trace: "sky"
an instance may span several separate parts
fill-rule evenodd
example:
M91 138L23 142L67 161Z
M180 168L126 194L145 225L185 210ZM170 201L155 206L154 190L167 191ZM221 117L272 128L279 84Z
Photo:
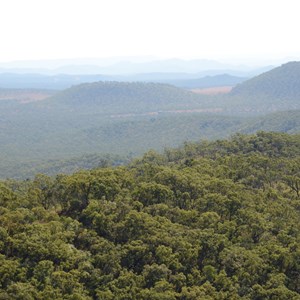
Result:
M300 57L300 42L299 35L300 21L299 14L300 0L161 0L8 0L1 0L0 19L0 34L1 38L0 63L21 60L41 60L86 58L129 57L138 57L198 59L233 60L237 61L250 60L269 60L287 57L295 58Z

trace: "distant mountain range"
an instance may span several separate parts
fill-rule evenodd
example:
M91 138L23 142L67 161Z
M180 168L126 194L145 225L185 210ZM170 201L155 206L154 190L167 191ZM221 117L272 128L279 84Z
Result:
M176 86L188 89L197 89L214 87L231 86L236 86L236 85L241 83L248 79L248 78L244 77L240 77L234 76L227 74L219 74L221 75L210 76L206 76L202 78L194 79L170 80L166 82Z
M153 82L171 84L175 86L188 89L199 88L204 88L220 86L233 86L246 80L246 77L240 77L227 74L211 75L204 76L200 74L176 73L149 73L124 76L94 75L54 75L28 74L0 73L0 88L6 88L13 89L11 88L26 89L44 89L61 90L83 83L90 83L100 81L138 82Z
M126 60L102 60L92 59L89 60L30 61L5 63L0 64L0 88L26 88L49 89L65 89L81 83L89 83L99 81L112 81L133 82L137 81L166 83L185 88L203 88L221 85L228 85L233 86L244 81L246 79L255 76L273 68L273 66L255 67L251 67L243 65L226 64L211 60L185 60L179 59L157 60L138 60L134 61Z
M46 75L69 74L76 75L91 74L96 75L100 74L113 75L129 75L149 73L206 73L201 76L210 75L214 75L223 73L227 73L231 74L231 72L226 72L227 69L237 73L232 75L240 76L242 73L249 72L255 72L251 75L257 74L257 70L261 68L220 62L219 61L203 59L186 60L180 59L164 59L129 57L127 58L95 59L80 59L58 60L34 61L18 61L7 63L0 63L0 72L19 73L38 73ZM218 71L223 70L222 73ZM258 72L261 73L263 69Z

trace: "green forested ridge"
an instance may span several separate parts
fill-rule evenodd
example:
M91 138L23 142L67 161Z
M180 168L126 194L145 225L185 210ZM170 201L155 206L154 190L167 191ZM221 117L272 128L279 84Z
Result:
M294 98L299 96L300 92L300 62L290 62L264 73L246 81L241 84L239 84L233 89L232 94L246 94L251 95L263 94L266 96L270 96L274 98L285 98L289 99Z
M260 132L255 135L235 135L229 140L218 140L213 142L187 143L179 149L167 149L163 155L151 151L127 166L102 168L53 177L38 174L33 181L20 181L8 180L0 182L0 299L168 299L172 300L203 299L300 299L300 242L299 204L300 198L300 135Z
M51 100L52 104L54 103L68 105L74 105L73 109L89 109L84 105L88 104L90 108L100 104L104 113L135 113L166 110L173 109L207 109L211 110L218 109L225 113L261 114L292 109L300 109L299 97L300 95L300 62L290 62L281 66L238 84L233 89L228 95L209 96L197 95L168 84L137 82L98 82L78 85L57 94Z
M281 66L250 79L234 87L230 94L226 97L227 99L233 107L228 106L224 109L228 111L258 113L279 111L295 109L300 109L300 103L299 99L300 93L300 62L290 62Z
M104 82L100 82L88 83L77 85L58 93L44 103L48 105L57 105L61 106L72 107L74 111L79 110L83 110L87 111L94 110L95 106L99 112L104 115L110 114L139 113L148 113L154 111L158 111L174 109L189 109L202 108L206 103L206 98L168 84L139 82L116 82L110 81Z

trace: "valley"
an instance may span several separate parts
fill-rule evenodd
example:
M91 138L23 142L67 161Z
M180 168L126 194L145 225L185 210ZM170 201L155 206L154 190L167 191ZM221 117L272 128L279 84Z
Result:
M84 155L95 155L104 156L109 154L122 156L126 162L128 156L135 157L150 149L162 151L166 148L179 146L186 141L210 140L228 137L236 132L245 133L253 133L260 130L288 132L295 132L299 131L300 93L297 89L299 80L297 73L300 68L299 63L289 63L238 85L225 94L199 94L164 83L103 81L76 85L66 90L56 91L28 89L24 90L0 90L0 129L1 146L0 174L1 178L10 177L32 176L51 161L75 160ZM285 85L286 97L281 97L280 90L284 88L277 80L288 73L292 81ZM26 175L21 175L23 168Z

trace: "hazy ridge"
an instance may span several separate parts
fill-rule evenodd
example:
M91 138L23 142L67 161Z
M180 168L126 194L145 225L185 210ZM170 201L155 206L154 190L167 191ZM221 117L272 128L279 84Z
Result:
M139 82L121 82L111 81L107 82L83 83L62 91L34 90L37 93L43 93L49 97L41 101L26 102L21 96L34 91L32 90L1 90L0 112L1 162L2 177L9 176L20 176L34 174L35 170L51 170L49 161L54 160L56 166L53 170L64 170L58 166L63 165L65 161L74 160L75 169L82 155L93 155L104 156L108 153L126 157L139 155L151 148L162 151L165 147L175 147L188 140L211 139L227 137L236 132L250 133L260 130L291 132L299 132L299 122L299 63L289 63L239 84L228 95L198 95L189 91L164 83ZM70 173L73 169L70 165L67 169ZM286 98L279 96L283 93L287 95Z

